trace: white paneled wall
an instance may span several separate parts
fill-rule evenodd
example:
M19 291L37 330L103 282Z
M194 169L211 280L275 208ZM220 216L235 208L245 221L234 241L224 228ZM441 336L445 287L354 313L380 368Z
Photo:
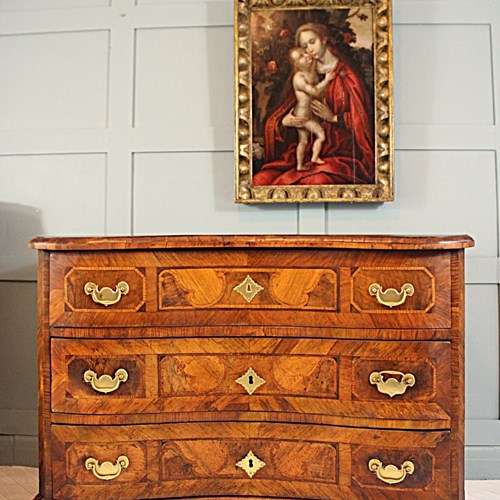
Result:
M230 135L227 140L232 141L232 132L228 127L227 118L232 115L233 105L233 78L226 78L233 72L233 26L183 27L148 29L137 30L136 41L136 68L134 128L180 127L189 131L188 137L194 136L198 127L225 127Z
M297 215L295 210L291 210L286 207L275 207L270 210L265 206L256 216L254 207L242 206L235 208L233 200L233 152L173 152L171 153L142 153L134 155L134 186L133 225L135 234L183 234L230 233L234 234L271 233L295 233L297 228Z
M26 247L27 239L34 233L75 235L88 234L104 235L106 203L105 197L106 163L105 154L92 154L16 155L0 156L0 232L0 274L4 280L29 280L35 277L37 258L34 252Z
M106 108L107 100L109 32L104 30L88 31L8 35L0 37L0 56L3 76L0 80L0 130L106 128Z
M491 27L487 24L439 24L401 24L395 26L394 35L395 73L396 89L395 96L396 108L395 119L398 124L443 125L492 125L494 120L493 111L493 84L491 42Z
M75 235L233 233L378 233L417 234L470 233L478 245L466 253L467 298L467 477L500 477L499 352L498 286L499 282L499 190L498 181L500 130L495 112L500 108L500 4L499 0L394 0L394 84L396 152L396 202L382 205L325 205L245 206L233 204L233 0L0 0L0 221L0 301L11 304L29 288L30 308L35 311L33 292L36 269L35 255L25 245L35 235ZM36 434L36 395L27 394L16 404L13 390L33 391L33 371L17 373L7 368L14 356L0 356L1 377L11 392L0 398L0 434L26 436ZM1 309L8 317L0 319L0 337L11 338L19 352L26 348L16 337L16 328L28 328L20 306ZM17 453L2 452L2 443L16 443L14 439L0 440L0 461ZM33 322L32 341L36 334Z

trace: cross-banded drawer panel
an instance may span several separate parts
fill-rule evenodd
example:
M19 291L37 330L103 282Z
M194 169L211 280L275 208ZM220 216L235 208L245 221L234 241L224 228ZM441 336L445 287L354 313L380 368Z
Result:
M52 432L54 498L184 498L194 496L226 495L323 499L342 498L385 498L392 499L449 498L450 439L447 431L422 432L358 429L327 426L240 422L205 423L122 426L54 426Z
M229 415L238 410L256 418L262 414L294 414L303 420L318 418L330 423L390 427L405 419L412 428L447 428L451 409L451 351L449 342L408 342L229 337L212 339L208 338L140 340L85 340L51 339L52 374L52 410L61 413L88 413L96 415L161 414L158 418L174 418L181 413L186 419L203 418L202 413Z
M451 328L451 282L450 255L445 252L401 252L359 251L355 252L319 250L231 250L218 251L98 252L72 252L51 254L51 286L50 323L56 327L73 326L132 326L257 325L356 328Z

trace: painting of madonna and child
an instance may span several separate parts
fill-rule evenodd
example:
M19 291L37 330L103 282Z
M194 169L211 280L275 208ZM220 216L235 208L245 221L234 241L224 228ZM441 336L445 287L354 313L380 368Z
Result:
M364 185L376 183L374 100L374 9L366 7L345 8L300 10L255 10L250 17L252 82L251 124L252 186L303 186Z

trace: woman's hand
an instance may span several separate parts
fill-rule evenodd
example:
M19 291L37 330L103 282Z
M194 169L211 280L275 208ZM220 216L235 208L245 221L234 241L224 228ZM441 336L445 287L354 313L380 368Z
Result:
M297 117L293 115L294 108L286 115L285 115L282 121L282 124L287 127L293 127L300 128L304 127L306 122L307 122L307 118L303 117Z
M311 107L314 114L326 121L333 123L338 122L338 116L333 113L333 112L325 103L318 100L313 100L311 103Z

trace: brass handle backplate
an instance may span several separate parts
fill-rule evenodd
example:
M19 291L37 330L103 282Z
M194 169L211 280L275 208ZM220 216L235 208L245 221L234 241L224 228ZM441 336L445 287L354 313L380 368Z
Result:
M129 465L129 460L127 456L123 455L118 457L116 463L114 464L110 462L104 462L101 464L98 463L98 460L92 457L88 458L85 462L85 466L87 470L91 470L95 476L99 479L104 480L111 480L119 476L123 470L125 470Z
M416 381L416 377L410 373L405 374L401 372L389 370L385 370L387 371L373 372L369 375L369 380L372 385L376 385L379 392L388 395L392 398L396 395L403 395L408 387L413 387ZM396 375L400 377L400 381L393 377L384 379L384 375Z
M380 460L373 458L368 463L368 469L372 472L382 481L389 484L394 484L402 482L407 476L413 474L415 467L411 461L406 461L398 468L391 464L384 466Z
M376 297L379 303L390 308L398 306L402 304L406 301L406 298L412 296L415 291L414 286L410 283L404 283L399 292L393 288L389 288L382 292L382 287L379 283L374 283L369 286L368 290L370 295Z
M127 381L128 377L128 373L125 369L121 368L116 370L115 374L113 378L109 375L103 375L99 377L97 375L94 371L90 370L85 371L83 376L86 383L90 384L95 391L103 393L109 393L115 391L120 385L120 383Z
M121 297L129 293L130 288L127 282L121 280L116 286L114 291L108 287L104 287L99 290L98 285L92 282L85 283L84 290L87 295L91 295L94 302L106 306L112 305L120 301Z

